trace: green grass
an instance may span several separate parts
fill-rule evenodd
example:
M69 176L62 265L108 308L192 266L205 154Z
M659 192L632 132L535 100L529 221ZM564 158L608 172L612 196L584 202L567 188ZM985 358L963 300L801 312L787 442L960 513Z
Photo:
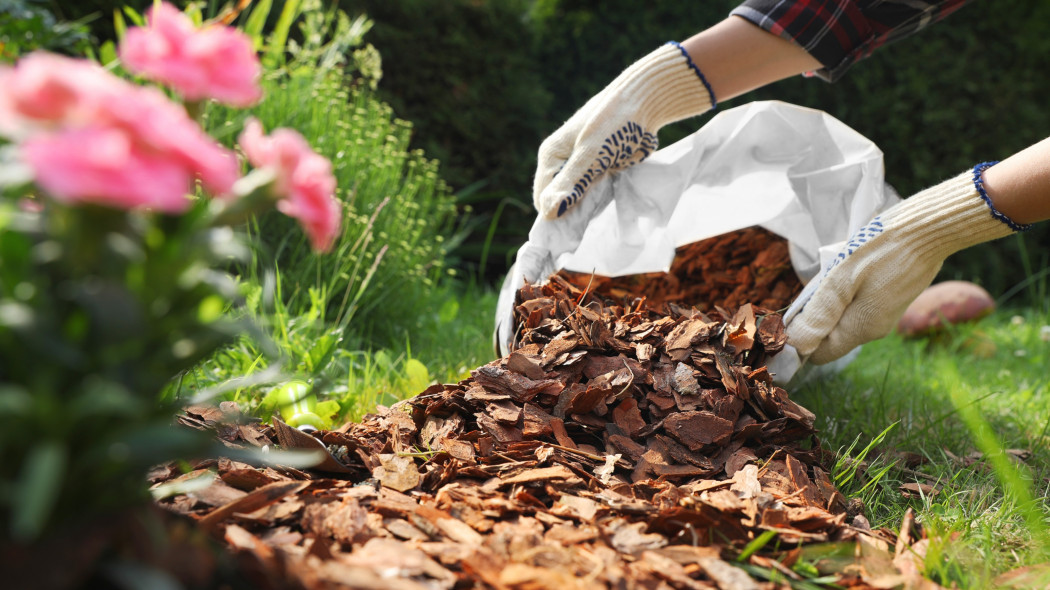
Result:
M244 336L208 359L176 382L170 393L188 401L215 391L217 399L236 401L247 411L268 419L273 409L265 406L265 395L273 388L293 379L301 379L310 382L319 402L334 402L339 409L332 419L333 428L347 420L357 420L380 404L388 405L416 394L435 382L455 382L468 377L471 370L492 360L491 332L496 292L463 282L446 281L436 287L430 297L433 307L404 322L410 334L399 348L370 349L347 346L343 328L326 322L319 305L301 315L290 314L277 296L270 308L259 310L249 304L244 313L252 313L261 328L257 334Z
M838 374L790 388L791 397L815 413L825 447L855 455L892 424L884 439L869 450L866 468L844 487L845 494L863 499L872 527L898 528L905 511L911 507L932 543L926 566L932 580L965 588L986 588L997 574L1022 566L1046 562L1050 556L1046 510L1050 472L1050 373L1050 312L1039 310L999 311L974 325L956 326L950 334L936 339L905 340L895 334L864 346L860 356ZM931 483L939 490L934 496L906 499L898 487L909 482ZM1022 449L1031 453L1022 463L1001 450ZM966 456L981 451L985 459L966 466ZM922 457L921 464L908 466L904 452ZM878 480L863 490L865 477Z

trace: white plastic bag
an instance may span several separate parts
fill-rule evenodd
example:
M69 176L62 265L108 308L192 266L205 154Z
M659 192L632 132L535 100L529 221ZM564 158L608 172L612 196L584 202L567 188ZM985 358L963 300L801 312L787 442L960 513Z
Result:
M580 204L556 221L537 218L501 289L496 316L496 343L502 355L508 352L514 335L513 308L515 294L525 282L536 283L561 269L611 276L668 271L679 246L743 228L759 225L787 239L794 269L804 283L811 280L853 232L899 199L884 183L882 153L872 142L824 112L775 101L753 102L718 114L694 134L657 152L641 163L618 174L608 175L592 186ZM774 358L770 369L781 383L790 379L800 364L792 348Z

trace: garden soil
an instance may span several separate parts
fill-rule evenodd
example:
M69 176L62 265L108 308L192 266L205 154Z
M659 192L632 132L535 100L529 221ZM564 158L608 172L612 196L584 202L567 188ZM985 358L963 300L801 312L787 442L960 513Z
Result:
M799 290L782 240L762 230L749 229L680 250L671 273L614 279L560 272L543 285L527 285L518 292L516 348L509 355L478 368L460 383L434 385L414 397L335 430L304 433L274 418L272 426L246 419L233 404L187 408L179 419L184 426L210 430L233 449L311 449L325 460L307 470L278 466L259 467L227 458L202 460L187 474L174 465L159 466L149 474L152 485L184 483L202 476L215 478L207 487L166 497L156 503L224 543L251 582L261 588L447 589L484 588L515 590L589 588L702 589L813 588L831 582L845 588L939 587L918 575L926 542L907 516L899 534L869 527L866 519L837 490L829 473L835 457L821 446L812 413L790 399L788 392L774 383L764 363L785 345L784 325L778 313Z

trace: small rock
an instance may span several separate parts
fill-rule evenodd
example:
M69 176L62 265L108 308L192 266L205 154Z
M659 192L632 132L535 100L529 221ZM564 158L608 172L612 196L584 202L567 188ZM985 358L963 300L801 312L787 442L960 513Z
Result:
M974 283L963 281L948 281L932 285L922 292L909 306L898 323L898 332L907 337L926 335L943 330L946 325L974 321L987 315L995 309L995 301L986 290Z

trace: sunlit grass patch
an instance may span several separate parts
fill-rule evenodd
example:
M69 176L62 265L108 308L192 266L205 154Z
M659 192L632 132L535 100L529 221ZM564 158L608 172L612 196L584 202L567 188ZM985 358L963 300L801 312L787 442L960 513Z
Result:
M849 484L843 493L863 499L872 526L896 529L909 506L930 542L925 562L930 579L965 588L987 588L996 575L1022 566L1045 562L1050 556L1046 530L1050 453L1046 447L1050 428L1050 327L1050 312L1031 310L1001 310L976 324L956 326L940 337L910 340L894 335L865 345L859 356L838 374L791 389L792 397L815 413L825 446L854 455L892 424L896 424L868 454L866 472L880 475L880 466L894 464L874 485L865 489ZM931 485L936 493L907 498L899 486L915 482Z

